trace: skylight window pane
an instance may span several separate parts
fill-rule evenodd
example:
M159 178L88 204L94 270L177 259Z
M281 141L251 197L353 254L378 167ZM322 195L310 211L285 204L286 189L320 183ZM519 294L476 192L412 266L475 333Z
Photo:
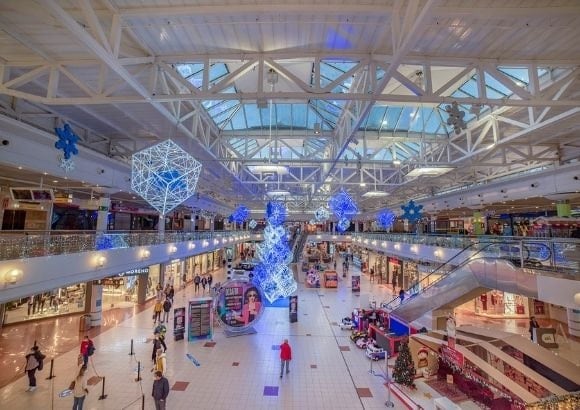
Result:
M512 93L510 90L505 87L494 78L486 72L485 77L486 89L490 89L491 88L507 96L511 95Z
M471 79L461 86L460 89L461 90L467 95L471 97L478 97L478 89L477 82L475 79L471 78Z
M219 63L215 64L210 65L209 77L209 82L214 82L225 75L228 74L228 70L226 65L223 63Z
M307 120L307 104L293 104L292 111L292 123L294 128L306 129Z
M523 68L500 67L499 66L498 71L502 72L513 79L517 82L521 82L522 84L520 86L529 84L529 74L527 69Z
M261 124L260 113L256 104L252 103L248 104L244 104L244 108L248 125L248 129L261 128L262 122Z
M245 114L244 109L239 109L233 117L231 122L232 124L232 128L236 130L248 129L248 127L244 114Z
M405 132L409 130L409 127L413 118L414 113L415 109L414 107L404 107L398 122L396 126L396 131L400 131Z
M388 107L387 110L386 120L387 124L384 124L384 119L383 122L383 130L390 130L390 131L394 130L402 111L402 107Z
M382 121L387 107L380 107L374 106L368 116L365 124L360 128L370 130L379 130L382 125Z
M292 128L292 123L291 114L292 104L275 104L276 114L276 123L278 127L288 128Z
M432 134L436 134L442 132L442 128L440 131L441 123L441 119L436 109L433 109L432 113L427 121L425 125L425 133Z

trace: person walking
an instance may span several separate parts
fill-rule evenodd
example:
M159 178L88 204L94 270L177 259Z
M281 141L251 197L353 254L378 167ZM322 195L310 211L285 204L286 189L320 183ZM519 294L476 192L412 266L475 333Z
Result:
M182 278L182 289L185 289L187 284L187 277L186 273L183 273Z
M42 370L43 365L43 361L45 357L40 351L38 346L34 345L31 349L30 353L25 356L26 360L25 373L26 371L29 381L29 386L27 390L31 392L35 391L37 387L36 382L36 378L35 374L37 370Z
M194 290L196 294L197 294L199 290L199 286L201 281L200 275L198 274L196 274L194 278Z
M280 378L283 378L284 368L286 365L286 375L290 372L289 368L289 364L292 358L291 348L288 342L288 339L284 339L283 343L280 346L280 357L281 363Z
M399 292L400 303L402 304L405 298L405 292L403 288L401 288Z
M154 398L156 410L166 410L166 402L169 392L169 383L167 379L163 375L159 370L154 373L154 379L152 391L152 397Z
M371 268L370 271L370 281L371 283L374 282L374 277L375 275L374 268Z
M73 410L82 410L85 398L88 393L88 388L87 388L85 372L86 372L86 365L79 368L79 372L73 382L74 384L73 389L73 395L74 399L73 404Z
M208 288L211 290L211 286L213 281L213 277L211 273L209 273L207 279Z
M171 300L168 298L166 298L163 304L163 317L161 321L161 323L165 323L165 322L169 323L169 318L172 305Z
M161 314L163 307L161 300L156 300L156 302L154 308L153 318L154 324L158 322L158 321L161 322Z
M175 290L173 285L170 285L168 296L168 297L170 300L172 304L174 301Z
M535 318L535 316L531 316L530 318L529 325L529 331L532 342L534 339L534 329L540 327L539 324Z
M395 272L393 272L392 277L392 282L393 292L395 292L397 283L397 277Z
M207 284L207 278L204 276L201 280L202 290L203 288L203 294L205 294L205 292Z
M83 365L85 368L88 364L89 355L90 357L94 351L94 346L93 342L89 337L88 335L85 335L83 341L81 342L80 349L80 353L83 359Z

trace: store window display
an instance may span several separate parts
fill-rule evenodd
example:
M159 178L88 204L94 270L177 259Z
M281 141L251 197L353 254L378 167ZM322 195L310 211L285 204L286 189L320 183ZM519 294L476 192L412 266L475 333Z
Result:
M479 297L475 298L475 314L478 315L499 318L509 318L526 317L528 314L528 301L526 297L505 292L494 290L493 291L482 293Z
M75 313L85 312L86 285L83 283L33 295L7 303L4 324L10 324L23 322L31 320L35 320Z

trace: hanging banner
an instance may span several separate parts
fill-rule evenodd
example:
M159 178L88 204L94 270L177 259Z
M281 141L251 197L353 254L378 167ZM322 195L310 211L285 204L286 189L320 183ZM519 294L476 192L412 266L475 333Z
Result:
M174 340L176 341L184 339L185 327L185 317L186 311L185 307L174 308Z

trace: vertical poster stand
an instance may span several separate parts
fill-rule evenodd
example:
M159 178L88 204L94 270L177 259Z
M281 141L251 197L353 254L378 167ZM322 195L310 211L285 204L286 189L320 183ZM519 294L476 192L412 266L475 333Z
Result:
M205 340L213 338L213 299L210 297L195 298L189 302L188 317L189 328L188 331L188 341Z
M352 288L352 292L360 292L360 275L358 275L352 274L351 277Z
M185 321L186 307L174 308L174 330L173 332L175 341L183 340L185 331Z
M298 318L297 311L298 301L298 297L295 295L291 295L293 296L289 296L289 317L290 323L294 323L298 321L297 316Z

